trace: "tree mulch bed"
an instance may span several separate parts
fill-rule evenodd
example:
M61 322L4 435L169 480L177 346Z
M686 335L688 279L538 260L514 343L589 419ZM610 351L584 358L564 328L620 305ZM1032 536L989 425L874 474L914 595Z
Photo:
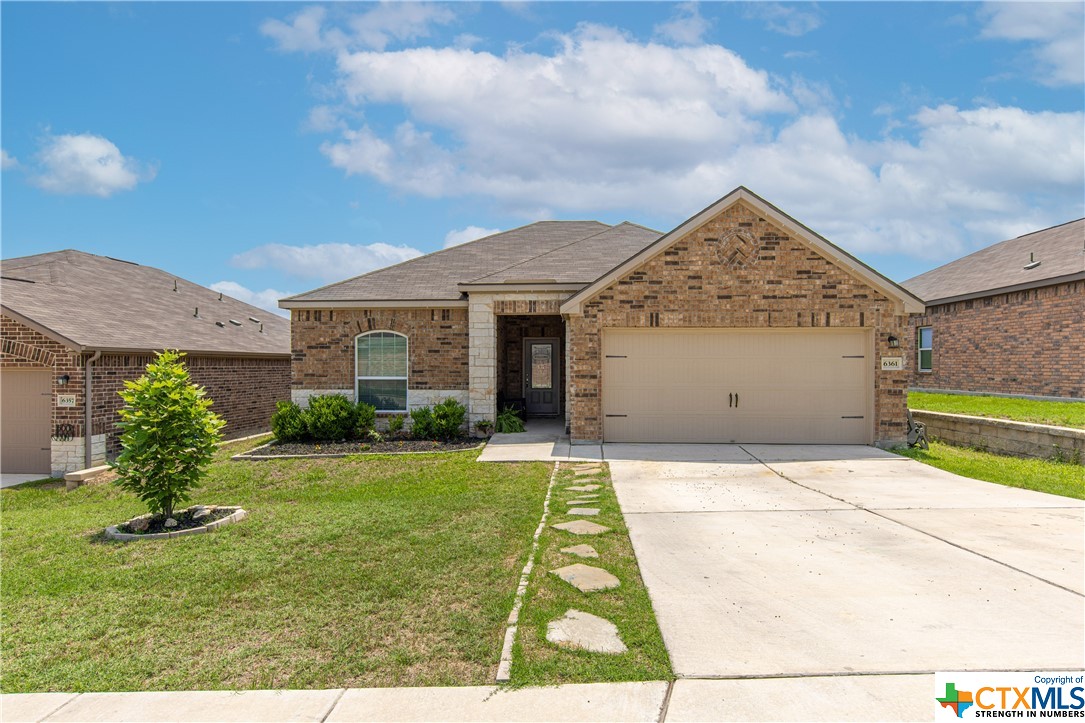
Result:
M173 519L177 522L176 526L166 527L165 523L167 518L161 514L157 514L149 518L143 516L117 526L118 531L125 534L152 534L170 532L177 532L181 530L204 527L213 522L231 515L236 511L236 507L195 506L190 508L174 511ZM135 529L132 524L142 519L148 519L147 527L142 529ZM194 520L195 515L206 508L208 513Z
M310 455L381 453L410 453L455 451L473 449L481 444L483 440L467 437L461 437L445 441L404 439L388 439L380 442L364 441L318 442L296 442L284 443L274 442L246 453L253 456L297 455L301 456Z

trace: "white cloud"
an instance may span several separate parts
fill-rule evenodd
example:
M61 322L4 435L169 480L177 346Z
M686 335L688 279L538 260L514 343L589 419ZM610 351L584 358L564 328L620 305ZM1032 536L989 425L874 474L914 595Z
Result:
M3 149L0 149L0 170L7 170L19 167L19 161L13 156L9 155L7 151Z
M299 279L327 281L336 281L362 274L419 256L421 252L415 248L378 243L364 245L328 243L312 245L265 244L236 255L231 259L231 265L245 269L272 269Z
M654 27L655 35L678 44L687 45L697 44L701 42L705 33L709 30L711 23L700 14L698 4L694 2L687 2L676 5L674 14L668 21L658 24Z
M822 23L822 17L815 4L784 4L772 2L752 2L747 7L745 15L748 19L758 19L764 21L766 29L786 35L793 36L801 36L818 28Z
M96 195L103 198L123 190L132 190L138 183L153 180L157 170L122 154L116 145L104 137L88 134L50 136L46 138L36 160L40 163L40 173L32 178L33 182L42 189L52 193Z
M282 292L271 288L260 291L252 290L233 281L222 281L211 284L209 288L249 304L285 317L289 317L289 311L277 307L278 300L293 295L289 292Z
M678 221L738 185L747 185L845 247L858 252L906 253L942 260L965 248L979 233L989 243L991 229L1009 229L1021 219L1035 220L1038 228L1082 215L1082 113L1030 112L979 100L970 108L941 105L910 95L874 111L888 120L881 136L866 139L844 133L836 116L840 107L829 85L795 75L788 80L751 67L736 53L717 45L678 47L636 40L616 29L584 24L569 34L547 35L556 45L549 51L508 50L504 55L453 47L421 47L391 52L343 52L336 57L341 108L361 118L370 105L395 106L406 120L383 128L374 113L365 125L344 128L320 147L324 155L347 174L373 178L398 192L437 198L476 196L496 201L507 211L532 219L622 211L638 220L649 214ZM899 128L907 129L907 140L896 137Z
M342 22L346 29L324 26L328 13L323 6L309 6L291 16L288 23L278 19L267 19L261 25L261 32L275 41L279 50L286 52L338 51L346 48L361 47L382 50L395 41L409 41L430 36L434 26L451 24L457 19L455 14L449 7L419 2L382 2L366 12L346 16Z
M1085 82L1085 7L1079 2L1054 2L1010 3L996 2L986 4L980 14L985 24L981 33L983 38L1035 43L1029 52L1031 69L1040 83L1052 86L1077 85Z
M285 52L313 52L325 49L326 41L322 34L321 29L326 13L325 7L311 6L303 9L292 16L289 23L276 19L265 20L261 25L261 32L276 41L279 49Z
M485 228L471 225L462 229L449 231L446 235L444 241L444 248L449 248L492 235L500 232L500 229L495 229Z
M365 52L339 55L340 82L347 101L361 107L371 103L404 105L411 118L386 135L370 126L348 131L320 148L333 164L351 174L368 175L399 189L428 196L476 193L495 197L514 205L554 205L596 209L613 204L652 175L682 173L712 148L727 148L765 133L755 116L794 110L794 103L764 72L751 69L736 54L720 46L674 47L635 41L611 29L584 24L572 35L558 36L558 47L552 55L511 51L502 56L456 48L419 48L387 53ZM455 137L455 143L439 143L427 126L438 128Z

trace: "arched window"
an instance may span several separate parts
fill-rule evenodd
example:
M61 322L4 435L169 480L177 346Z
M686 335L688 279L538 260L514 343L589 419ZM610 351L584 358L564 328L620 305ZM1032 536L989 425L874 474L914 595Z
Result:
M356 339L356 400L373 405L380 412L407 412L408 362L408 341L405 335L389 331L375 331L359 335Z

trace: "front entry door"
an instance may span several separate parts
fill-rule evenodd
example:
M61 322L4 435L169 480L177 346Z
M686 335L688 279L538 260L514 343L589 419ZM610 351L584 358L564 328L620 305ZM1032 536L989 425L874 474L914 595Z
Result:
M526 338L524 342L524 378L526 413L530 415L546 416L559 414L559 378L558 339Z

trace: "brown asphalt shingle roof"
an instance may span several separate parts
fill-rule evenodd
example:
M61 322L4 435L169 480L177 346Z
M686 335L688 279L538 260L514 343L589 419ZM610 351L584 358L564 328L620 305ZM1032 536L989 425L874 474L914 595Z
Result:
M4 260L0 269L0 303L7 309L86 349L147 351L169 348L185 351L232 355L288 355L290 351L289 320L227 296L195 284L155 268L73 250L67 250ZM198 306L199 318L193 316Z
M1085 218L998 243L903 282L903 286L929 304L954 298L983 296L1012 288L1030 288L1054 283L1058 279L1085 274ZM1031 259L1041 262L1038 266L1025 270Z
M361 301L446 301L464 299L458 284L471 282L494 283L519 280L552 280L559 283L588 283L607 271L620 261L659 237L660 233L627 223L612 227L596 221L542 221L437 252L292 297L283 301L326 302Z
M631 256L661 237L662 233L628 222L624 222L592 235L485 276L481 276L470 282L479 284L502 283L512 283L517 281L546 279L559 283L590 283L608 271L621 261Z

